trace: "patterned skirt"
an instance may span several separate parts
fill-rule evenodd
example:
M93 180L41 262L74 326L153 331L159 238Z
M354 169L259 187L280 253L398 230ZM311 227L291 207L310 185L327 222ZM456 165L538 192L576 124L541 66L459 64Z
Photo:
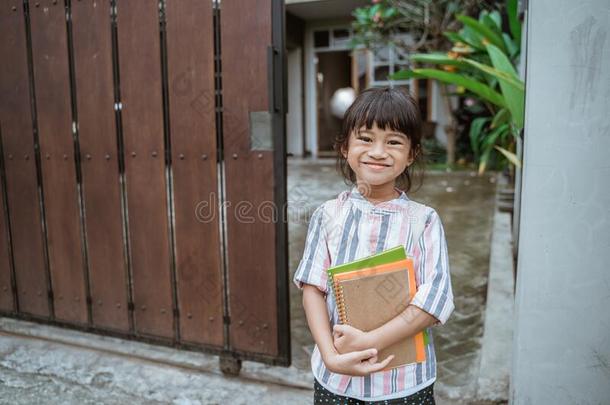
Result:
M371 404L390 405L395 405L399 404L406 405L435 405L435 402L433 392L433 384L411 395L405 397L386 400L374 401L365 401L359 400L345 396L338 395L331 392L326 389L314 378L314 404L322 404L326 405L330 404L353 405L367 405Z

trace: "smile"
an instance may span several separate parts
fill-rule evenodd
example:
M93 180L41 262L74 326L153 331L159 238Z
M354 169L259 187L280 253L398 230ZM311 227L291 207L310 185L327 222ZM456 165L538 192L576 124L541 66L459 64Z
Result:
M383 169L387 167L389 167L389 165L377 163L362 162L366 165L372 168L377 169Z

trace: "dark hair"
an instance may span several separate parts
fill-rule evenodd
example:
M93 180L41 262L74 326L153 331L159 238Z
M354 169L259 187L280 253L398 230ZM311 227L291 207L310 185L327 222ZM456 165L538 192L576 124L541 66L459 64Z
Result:
M380 129L396 131L406 134L410 141L411 151L414 155L414 163L408 166L396 180L396 187L406 192L410 191L413 183L413 167L417 165L419 169L420 188L423 175L423 150L421 141L422 131L422 125L421 114L417 102L406 90L392 87L368 88L358 95L355 100L345 113L341 132L336 138L333 146L337 154L337 168L347 184L356 184L356 176L341 151L348 149L350 134L364 126L368 129L372 128L375 122Z

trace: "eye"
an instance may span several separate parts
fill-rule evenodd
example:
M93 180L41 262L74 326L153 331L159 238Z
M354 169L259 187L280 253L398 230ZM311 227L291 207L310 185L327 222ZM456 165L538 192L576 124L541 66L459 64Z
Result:
M371 141L371 138L367 136L361 135L360 135L356 138L365 142L367 142Z
M404 144L400 141L396 140L393 140L389 141L390 144L395 145L400 145Z

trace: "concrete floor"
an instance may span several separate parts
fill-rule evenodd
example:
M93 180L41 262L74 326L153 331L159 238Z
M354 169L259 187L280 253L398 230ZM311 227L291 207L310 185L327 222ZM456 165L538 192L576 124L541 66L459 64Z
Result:
M297 388L262 380L255 371L257 365L246 363L241 377L226 377L218 370L218 357L149 345L143 343L85 334L80 332L4 318L0 318L0 328L14 333L0 333L0 404L20 405L31 404L59 405L106 404L128 405L161 404L191 405L198 404L250 404L269 405L289 403L293 404L310 404L313 397L310 390Z
M196 404L255 404L312 403L309 356L313 343L304 318L300 292L291 284L291 323L293 364L290 368L272 367L245 361L240 377L225 377L218 371L218 357L199 353L187 352L123 340L0 318L0 404L65 403L147 404L152 403ZM469 173L438 173L427 175L424 186L409 197L435 207L442 218L448 242L456 309L449 322L436 330L435 339L439 363L438 380L435 389L438 404L489 404L474 400L480 360L486 297L495 184L491 175L477 177ZM332 161L291 159L289 163L288 195L289 203L289 260L291 277L301 257L309 216L316 206L347 188L336 172Z

